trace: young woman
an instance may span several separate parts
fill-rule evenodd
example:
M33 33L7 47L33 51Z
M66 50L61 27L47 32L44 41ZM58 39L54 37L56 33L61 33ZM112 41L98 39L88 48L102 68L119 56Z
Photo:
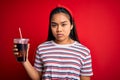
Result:
M31 64L28 59L24 62L22 63L31 79L36 80L90 80L90 76L94 75L93 74L92 70L91 57L89 49L80 43L77 37L76 31L75 28L75 24L71 14L70 13L66 8L62 7L55 7L57 8L53 9L50 15L49 21L49 25L48 40L45 42L39 45L37 49L36 54L34 66L34 68Z

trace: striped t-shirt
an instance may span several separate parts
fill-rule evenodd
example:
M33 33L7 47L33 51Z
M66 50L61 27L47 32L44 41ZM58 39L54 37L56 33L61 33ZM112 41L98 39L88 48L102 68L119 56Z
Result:
M70 44L63 45L57 44L53 41L49 41L45 42L38 46L38 50L37 48L36 54L34 66L36 70L41 72L43 73L42 78L42 80L80 80L80 76L89 76L93 75L92 68L91 59L90 50L88 48L76 41L74 43Z

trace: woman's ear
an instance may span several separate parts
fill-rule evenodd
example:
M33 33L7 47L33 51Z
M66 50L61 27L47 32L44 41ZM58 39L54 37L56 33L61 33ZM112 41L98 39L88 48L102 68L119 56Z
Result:
M73 25L71 25L71 31L73 29Z

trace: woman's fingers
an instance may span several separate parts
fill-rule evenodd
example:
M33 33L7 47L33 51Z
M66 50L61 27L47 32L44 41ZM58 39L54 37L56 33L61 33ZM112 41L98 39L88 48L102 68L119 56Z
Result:
M19 50L16 48L14 48L13 51L16 52Z
M20 54L18 52L14 52L15 57L16 56Z
M14 45L14 48L18 47L16 46L18 45Z
M17 45L14 45L13 48L13 52L18 52L18 50Z
M17 44L16 46L15 44L13 49L14 55L18 56L16 55L20 54L18 53Z

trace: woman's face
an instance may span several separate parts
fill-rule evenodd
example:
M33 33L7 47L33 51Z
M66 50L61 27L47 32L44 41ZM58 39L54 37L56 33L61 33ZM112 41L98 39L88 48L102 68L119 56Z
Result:
M63 13L56 13L58 14L54 14L51 20L51 28L53 35L57 41L67 41L69 39L69 35L71 30L73 27L70 22L69 17L67 14Z

